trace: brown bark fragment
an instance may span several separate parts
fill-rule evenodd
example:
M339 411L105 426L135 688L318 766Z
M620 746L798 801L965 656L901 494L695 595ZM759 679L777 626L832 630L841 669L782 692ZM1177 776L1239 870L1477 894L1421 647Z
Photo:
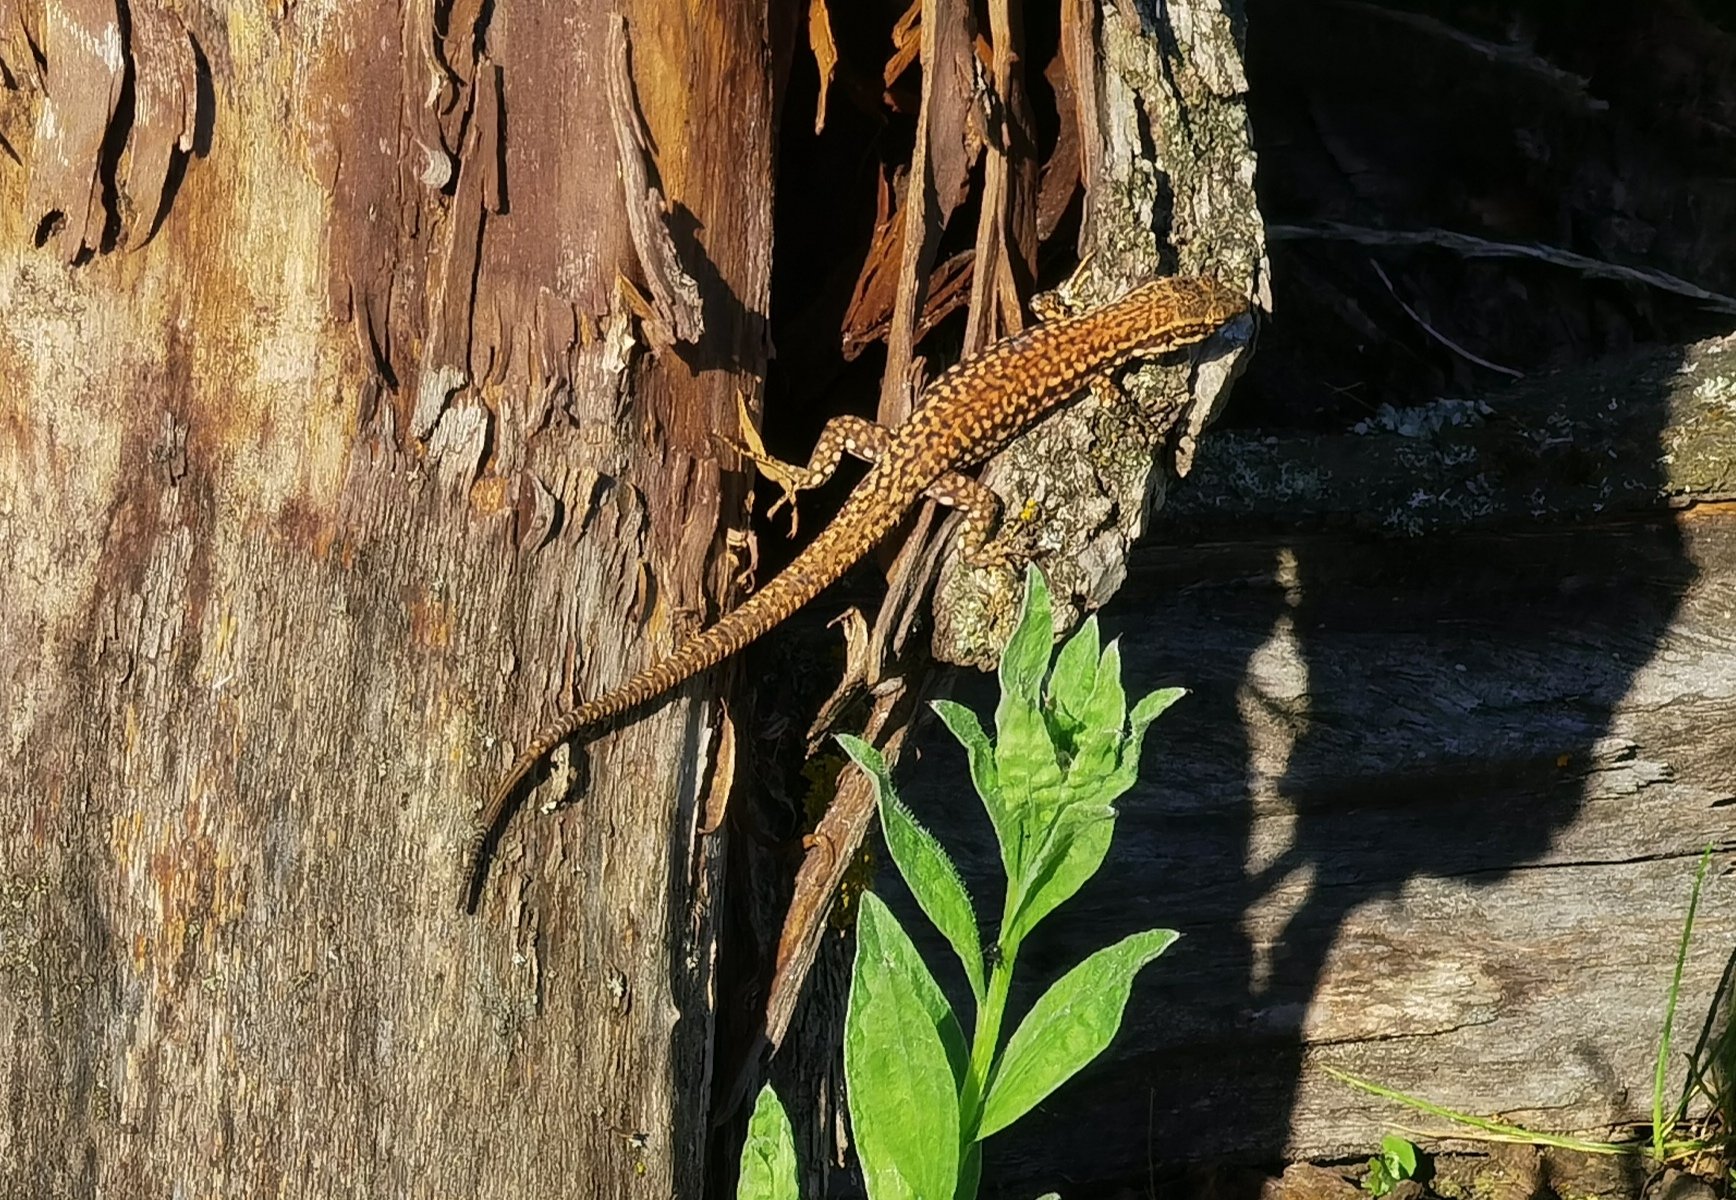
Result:
M133 114L126 153L117 171L116 185L122 199L127 245L135 248L149 238L166 212L170 175L177 155L185 156L193 152L199 96L194 44L179 18L150 2L133 4L129 9L133 79Z
M71 262L101 247L109 217L104 208L100 175L101 151L120 96L125 63L118 15L112 0L47 0L44 7L43 49L50 62L38 123L25 211L30 224L58 243L63 260Z
M992 48L990 121L992 132L986 150L983 191L973 261L981 282L973 288L965 337L966 353L976 353L998 338L1017 333L1025 327L1024 302L1036 281L1037 236L1035 220L1039 171L1032 115L1023 82L1021 22L1006 0L991 0L989 7Z
M1103 136L1100 127L1100 69L1098 61L1098 6L1083 0L1061 0L1060 51L1069 85L1066 90L1073 102L1066 107L1076 124L1081 179L1084 185L1084 228L1091 228L1093 199L1102 183L1102 156Z
M486 377L479 372L472 341L478 310L476 291L484 218L491 205L499 211L501 191L499 69L485 60L479 64L477 83L441 260L430 296L432 311L419 373L420 379L409 429L415 438L428 439L450 399L462 388ZM489 368L485 357L482 372Z
M913 159L903 209L897 294L887 342L888 356L877 414L880 423L894 427L908 416L915 392L911 385L918 317L926 308L926 285L941 231L966 194L965 189L977 147L967 144L967 132L973 125L975 55L971 7L960 0L924 0L920 30L924 81Z
M1036 213L1036 236L1039 244L1047 242L1059 224L1082 180L1080 117L1078 110L1079 98L1073 89L1074 82L1064 56L1058 53L1045 67L1044 76L1052 90L1060 119L1056 145L1043 164Z
M41 5L30 0L0 0L0 76L7 91L27 88L40 91L43 85L38 63L42 16Z
M853 360L873 342L888 338L899 287L899 270L904 258L905 208L893 209L893 186L883 175L880 186L879 211L873 236L842 324L842 347L845 360ZM918 320L915 340L920 341L940 320L968 303L973 256L969 251L957 253L936 266L927 285L924 306Z
M654 347L665 348L676 342L695 343L704 333L704 320L697 283L682 265L666 224L668 201L652 176L653 150L634 99L626 24L618 16L609 22L608 94L627 220L639 264L651 293L652 319L646 321L646 332Z
M816 135L824 130L827 104L838 59L838 50L832 33L826 0L810 0L807 13L807 20L810 48L820 75L820 92L816 107L814 128Z

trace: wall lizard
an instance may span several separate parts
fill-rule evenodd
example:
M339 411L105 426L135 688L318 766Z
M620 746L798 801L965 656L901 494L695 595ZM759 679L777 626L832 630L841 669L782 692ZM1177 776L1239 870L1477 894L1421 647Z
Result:
M786 568L719 620L615 689L560 715L533 739L481 812L467 850L461 908L473 912L484 880L484 868L521 787L550 751L567 739L603 726L736 653L806 604L890 533L923 497L960 509L964 517L961 533L967 561L986 565L1006 556L987 536L1000 506L991 491L961 471L982 464L1040 418L1130 359L1161 354L1202 340L1248 307L1244 295L1210 278L1165 278L1142 284L1102 307L1036 325L943 372L926 388L909 420L892 431L854 415L835 418L824 427L805 469L764 459L742 448L786 492L779 505L830 478L845 452L872 464L836 516Z

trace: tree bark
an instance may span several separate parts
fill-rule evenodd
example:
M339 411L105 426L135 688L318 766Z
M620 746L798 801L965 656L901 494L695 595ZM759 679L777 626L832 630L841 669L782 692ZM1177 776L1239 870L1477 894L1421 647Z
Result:
M7 1102L0 1126L0 1190L21 1194L696 1195L707 1124L716 840L699 833L720 727L698 686L593 750L583 802L549 817L528 806L501 844L477 920L456 914L460 852L478 801L542 718L617 682L730 603L735 570L723 536L742 514L709 441L763 376L769 270L772 37L764 7L628 4L620 42L604 5L120 5L113 0L0 4L0 133L13 160L0 169L0 358L9 385L0 401L0 672L6 739L0 758L0 1009Z

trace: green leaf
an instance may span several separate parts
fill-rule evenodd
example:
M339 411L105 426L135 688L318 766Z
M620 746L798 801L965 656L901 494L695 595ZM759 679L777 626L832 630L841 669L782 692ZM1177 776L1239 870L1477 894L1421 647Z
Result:
M968 1063L968 1052L962 1029L948 1001L900 923L876 894L864 892L863 904L873 907L877 914L876 922L870 930L871 948L876 955L897 963L915 998L940 1036L947 1062L958 1085L962 1088ZM862 929L859 916L857 935L857 964L862 962Z
M1009 863L1009 878L1023 877L1029 852L1039 842L1061 804L1065 779L1045 720L1035 705L1004 695L997 712L996 768L1002 802L1007 810L1011 846L1003 846L1003 857Z
M844 1054L849 1113L870 1200L920 1200L953 1194L959 1166L958 1090L965 1064L962 1032L934 981L901 927L881 900L871 892L862 894L857 929L857 948L846 1017Z
M1362 1182L1362 1188L1375 1198L1383 1197L1392 1192L1398 1183L1416 1176L1419 1161L1417 1147L1406 1139L1395 1134L1387 1134L1381 1140L1381 1154L1368 1160L1367 1172Z
M1043 576L1034 565L1027 565L1024 594L1017 626L1004 651L999 670L1003 695L1015 695L1034 702L1038 698L1041 682L1048 667L1054 638L1049 593Z
M1134 978L1141 968L1164 951L1179 936L1171 930L1153 930L1131 936L1093 954L1061 978L1034 1005L1007 1043L985 1096L977 1138L986 1138L1018 1119L1099 1054L1118 1031Z
M799 1200L797 1166L792 1129L784 1108L768 1083L760 1091L751 1118L741 1157L736 1200Z
M1045 916L1074 894L1097 872L1106 856L1114 830L1115 810L1107 805L1073 804L1063 810L1052 826L1040 850L1032 856L1029 876L1017 910L1002 935L1002 940L1018 946Z
M1064 777L1047 719L1040 705L1042 680L1047 670L1053 639L1049 598L1042 575L1033 566L1027 570L1026 587L1019 624L1004 653L1000 669L1001 695L996 711L995 772L1006 819L996 824L1010 884L1017 890L1029 872L1029 856L1062 802Z
M967 707L954 701L941 699L931 701L931 707L956 738L967 750L973 782L979 794L986 798L998 789L994 771L993 747L975 712Z
M973 783L994 829L1005 872L1009 878L1017 874L1023 842L1023 833L1018 814L1008 802L999 780L995 746L989 739L975 713L962 705L948 700L935 700L931 705L954 735L967 749Z
M1084 722L1083 714L1096 683L1100 648L1100 638L1097 620L1094 615L1087 619L1076 633L1066 641L1055 660L1048 687L1053 721L1067 737L1070 746L1074 734Z
M1095 679L1095 686L1080 714L1085 724L1091 731L1101 731L1119 739L1126 724L1126 696L1123 684L1119 641L1115 640L1103 649Z
M1082 701L1079 711L1079 727L1074 737L1072 758L1068 765L1068 790L1070 798L1102 799L1100 793L1104 783L1118 765L1126 723L1126 696L1120 680L1121 666L1118 642L1111 642L1101 653L1091 693Z
M1406 1139L1395 1134L1387 1134L1381 1139L1382 1158L1395 1180L1411 1179L1415 1176L1418 1165L1418 1151L1416 1146Z
M1172 687L1155 691L1142 698L1135 706L1131 716L1130 743L1137 745L1137 740L1142 737L1148 726L1160 716L1171 706L1187 694L1187 688Z
M1120 764L1105 785L1105 800L1111 800L1126 792L1136 782L1144 737L1151 723L1177 701L1187 694L1186 688L1160 689L1144 697L1135 707L1131 716L1129 733L1122 746Z
M984 972L979 933L972 904L956 867L934 835L918 824L906 806L897 798L880 753L862 739L840 734L837 739L847 753L874 781L883 830L890 853L921 909L952 946L963 966L974 997L980 1006L984 993Z

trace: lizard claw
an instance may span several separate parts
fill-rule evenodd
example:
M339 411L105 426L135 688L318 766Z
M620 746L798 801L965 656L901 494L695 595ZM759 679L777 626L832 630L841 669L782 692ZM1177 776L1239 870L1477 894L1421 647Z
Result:
M775 517L779 510L788 505L791 516L789 536L795 536L797 528L797 510L796 503L798 487L794 477L798 469L768 455L762 448L714 431L711 436L720 445L727 448L754 466L760 474L780 488L783 494L768 510L768 517Z
M790 514L790 526L788 536L793 538L797 534L798 523L797 490L787 479L777 477L767 473L769 478L780 486L782 494L767 511L768 518L774 518L780 510L787 506Z

